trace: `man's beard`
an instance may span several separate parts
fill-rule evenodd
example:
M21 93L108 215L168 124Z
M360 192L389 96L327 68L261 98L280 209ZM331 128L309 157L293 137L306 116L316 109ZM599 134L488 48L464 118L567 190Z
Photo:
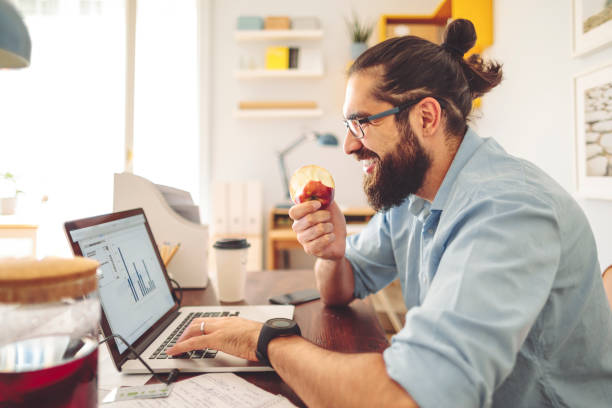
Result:
M372 173L364 175L363 187L370 205L375 211L386 211L393 207L401 205L408 196L415 193L422 187L425 176L431 165L431 157L427 154L409 126L397 147L382 159L375 153L364 147L355 154L359 160L372 159L375 165Z

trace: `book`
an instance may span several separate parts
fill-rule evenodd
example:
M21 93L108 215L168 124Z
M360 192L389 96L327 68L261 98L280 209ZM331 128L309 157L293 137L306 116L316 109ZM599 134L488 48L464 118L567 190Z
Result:
M289 67L290 69L294 69L298 68L298 64L299 48L294 47L290 47L289 50Z
M271 46L266 49L265 68L271 70L281 70L289 68L289 48L285 46Z

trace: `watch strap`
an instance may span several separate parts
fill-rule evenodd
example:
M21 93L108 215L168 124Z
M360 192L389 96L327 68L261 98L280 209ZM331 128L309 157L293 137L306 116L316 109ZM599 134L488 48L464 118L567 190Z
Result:
M295 335L301 336L301 331L298 325L296 324L293 326L285 329L279 328L271 327L266 324L262 326L258 340L256 351L256 356L259 361L268 365L270 365L270 362L268 358L268 348L269 342L275 338L280 337L284 337L288 336Z

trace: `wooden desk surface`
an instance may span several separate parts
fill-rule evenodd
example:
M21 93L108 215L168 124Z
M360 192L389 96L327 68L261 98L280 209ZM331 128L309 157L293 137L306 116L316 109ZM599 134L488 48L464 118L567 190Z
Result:
M296 306L294 318L300 327L304 338L326 349L345 352L382 352L388 345L385 335L370 304L360 300L355 300L348 307L334 308L324 306L321 301L313 301ZM314 272L310 270L278 270L274 271L252 272L247 274L246 300L237 304L267 304L267 296L315 287ZM305 406L296 394L275 372L260 372L258 373L236 373L242 378L274 394L282 394L299 406ZM209 286L207 290L184 290L183 305L210 305L219 304L213 288ZM180 378L188 378L194 374L181 374Z

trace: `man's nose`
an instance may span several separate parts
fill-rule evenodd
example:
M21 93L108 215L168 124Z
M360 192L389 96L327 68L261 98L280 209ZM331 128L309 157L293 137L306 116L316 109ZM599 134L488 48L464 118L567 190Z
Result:
M347 129L344 140L343 147L345 154L350 155L359 150L362 146L360 139L355 138L349 129Z

